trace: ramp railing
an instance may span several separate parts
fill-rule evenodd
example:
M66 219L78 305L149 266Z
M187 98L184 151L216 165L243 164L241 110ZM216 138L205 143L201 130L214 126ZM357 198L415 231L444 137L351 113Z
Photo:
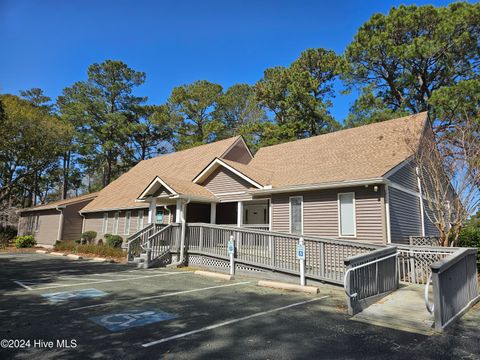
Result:
M431 265L431 276L433 288L433 310L428 300L428 290L429 282L426 283L425 295L425 299L427 310L434 313L434 322L435 330L440 331L444 329L460 317L472 306L480 299L478 292L478 276L476 262L476 256L477 250L469 248L462 248L445 258Z
M353 315L361 311L384 296L398 288L398 282L397 259L398 253L396 247L393 246L372 251L366 254L358 255L345 259L345 264L347 268L344 277L344 288L347 295L348 313Z

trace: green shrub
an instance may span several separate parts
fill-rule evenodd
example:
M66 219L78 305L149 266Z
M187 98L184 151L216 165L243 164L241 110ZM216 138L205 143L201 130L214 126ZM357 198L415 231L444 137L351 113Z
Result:
M86 231L81 234L81 239L80 239L82 244L85 243L89 244L93 242L97 235L97 232L93 231Z
M24 236L19 236L15 238L15 246L18 248L27 248L32 247L36 245L36 242L33 236L31 235L26 235Z
M105 236L106 242L107 245L112 247L117 248L121 247L122 243L123 243L123 239L121 236L117 235L106 234Z
M477 266L480 270L480 227L472 225L468 225L461 229L459 236L459 246L466 247L477 248Z

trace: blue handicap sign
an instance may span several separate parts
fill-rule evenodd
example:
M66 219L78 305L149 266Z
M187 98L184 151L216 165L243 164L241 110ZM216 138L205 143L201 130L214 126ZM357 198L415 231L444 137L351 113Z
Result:
M234 242L231 240L229 240L228 243L227 248L228 254L234 254L235 250Z
M143 326L149 324L174 319L178 317L177 315L157 310L132 310L123 312L88 318L97 324L102 326L113 332L119 332L130 328Z
M303 244L297 244L296 249L296 253L297 259L301 260L305 260L305 245Z
M50 302L54 303L61 302L74 299L85 298L93 298L102 297L108 294L104 292L93 288L88 289L78 290L72 291L64 292L46 293L41 296L47 298Z

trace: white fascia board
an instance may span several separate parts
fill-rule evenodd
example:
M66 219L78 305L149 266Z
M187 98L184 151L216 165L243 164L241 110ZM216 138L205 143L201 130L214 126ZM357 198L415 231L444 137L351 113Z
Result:
M172 196L168 199L183 199L187 200L203 202L212 203L218 203L221 202L217 199L213 199L209 197L198 196L192 195L186 195L178 194L173 196Z
M259 189L263 189L265 187L245 175L231 166L227 164L220 159L217 158L211 162L202 172L193 179L193 183L198 183L202 181L212 173L218 166L222 166L235 174Z
M336 182L320 184L297 185L279 188L253 190L249 191L250 194L255 195L260 195L282 193L316 190L357 186L384 184L386 180L382 177L376 178L361 180L356 180Z
M163 181L160 177L156 176L155 178L147 187L141 194L137 199L138 200L144 200L150 190L156 185L159 184L163 186L173 195L177 194L175 190L171 188L168 184Z

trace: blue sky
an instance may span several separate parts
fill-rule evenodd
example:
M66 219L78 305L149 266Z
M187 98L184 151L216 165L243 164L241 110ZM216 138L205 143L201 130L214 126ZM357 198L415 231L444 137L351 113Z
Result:
M122 60L134 69L146 72L147 82L139 88L137 94L149 97L149 103L160 104L167 99L173 87L198 80L205 79L227 87L235 83L254 83L261 78L264 69L278 65L289 65L306 48L323 47L341 53L352 39L358 27L377 12L386 13L391 7L401 4L423 4L446 5L449 1L340 1L276 0L201 1L81 0L0 0L0 37L1 41L0 72L0 93L16 93L20 90L39 86L53 99L60 94L63 88L85 78L88 65L108 59ZM332 112L339 121L344 119L355 97L355 93L348 95L337 95Z

